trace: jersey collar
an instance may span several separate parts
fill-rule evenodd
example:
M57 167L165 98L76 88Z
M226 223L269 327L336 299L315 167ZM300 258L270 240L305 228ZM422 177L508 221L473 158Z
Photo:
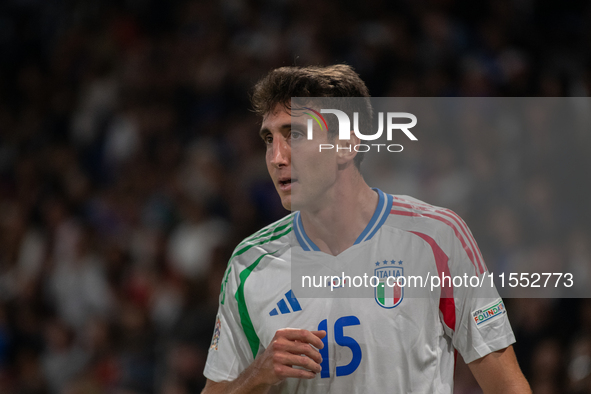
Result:
M380 189L374 188L372 189L378 193L379 200L375 212L366 227L355 241L354 245L370 240L378 231L386 220L390 213L392 207L393 197L384 193ZM297 240L304 251L320 251L317 245L307 236L302 223L300 212L299 211L295 213L293 220L293 227Z

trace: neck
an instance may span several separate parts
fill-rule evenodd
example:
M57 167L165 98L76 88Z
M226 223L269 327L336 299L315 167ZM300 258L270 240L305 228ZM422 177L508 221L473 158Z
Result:
M368 186L361 175L357 172L348 182L338 182L334 185L343 185L345 186L331 188L328 192L323 204L313 209L301 209L301 216L303 225L308 236L318 247L321 251L335 256L352 246L371 220L378 203L378 194Z

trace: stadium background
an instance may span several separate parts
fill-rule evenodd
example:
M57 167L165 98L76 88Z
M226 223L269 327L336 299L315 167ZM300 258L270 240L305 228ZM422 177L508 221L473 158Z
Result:
M204 383L202 372L212 332L221 278L233 247L245 236L285 214L266 172L256 118L249 112L248 93L257 79L275 66L344 63L352 64L376 96L590 96L591 84L591 5L584 1L364 1L154 1L3 0L0 7L0 393L198 393ZM517 149L493 135L463 135L459 141L433 141L419 158L414 184L419 198L436 203L441 191L452 190L450 205L469 223L487 260L510 263L514 259L571 265L586 273L591 269L591 240L589 204L590 135L572 135L540 131L521 136ZM507 300L510 316L518 341L514 349L535 393L591 393L591 303L587 300ZM465 365L457 368L456 393L479 393ZM510 173L501 169L509 160L513 164ZM582 177L569 172L574 168L581 170Z

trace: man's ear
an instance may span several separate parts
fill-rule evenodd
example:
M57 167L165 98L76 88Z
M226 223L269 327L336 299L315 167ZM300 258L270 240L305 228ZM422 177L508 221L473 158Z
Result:
M337 150L337 161L339 165L345 164L352 161L357 154L355 147L360 144L360 140L355 134L352 130L349 133L349 139L343 140L336 138L335 145L336 145L335 149Z

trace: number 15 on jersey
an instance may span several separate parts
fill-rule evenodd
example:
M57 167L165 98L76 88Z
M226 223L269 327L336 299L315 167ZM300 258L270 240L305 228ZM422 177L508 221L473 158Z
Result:
M352 358L349 364L340 366L336 365L336 376L344 376L349 375L355 371L361 363L362 357L362 353L361 348L357 341L351 337L344 335L344 327L351 326L360 325L359 319L354 315L338 318L334 324L334 339L336 344L340 346L349 348L352 353ZM318 330L324 330L327 334L322 340L324 347L319 350L323 360L321 364L321 378L326 378L330 377L328 338L330 334L329 330L327 328L327 319L323 319L318 326Z

